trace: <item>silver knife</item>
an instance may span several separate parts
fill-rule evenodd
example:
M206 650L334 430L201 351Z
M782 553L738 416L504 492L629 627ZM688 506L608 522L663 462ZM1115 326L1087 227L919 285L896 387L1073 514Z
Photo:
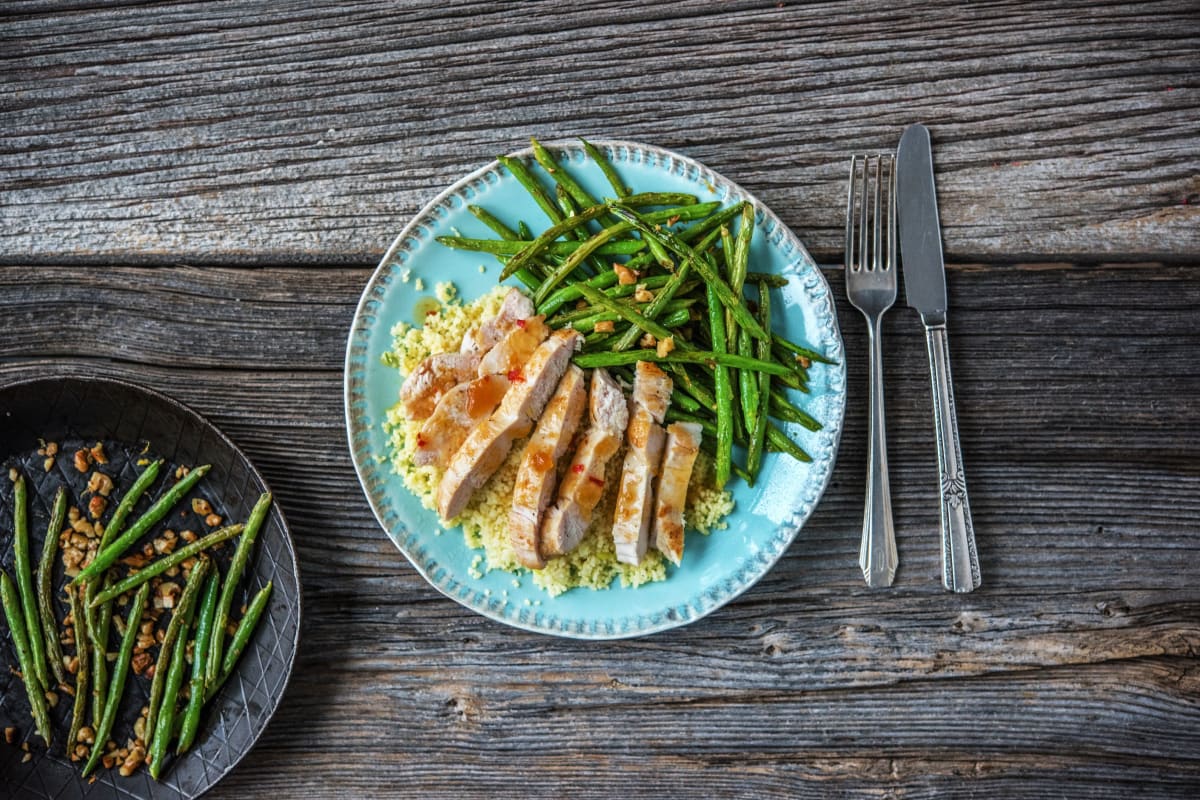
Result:
M946 322L947 304L946 283L929 132L925 126L918 124L907 127L901 138L897 155L897 190L899 233L907 304L919 312L924 325L932 378L933 405L939 465L943 580L944 588L958 592L970 592L980 585L981 579L961 453L950 369Z

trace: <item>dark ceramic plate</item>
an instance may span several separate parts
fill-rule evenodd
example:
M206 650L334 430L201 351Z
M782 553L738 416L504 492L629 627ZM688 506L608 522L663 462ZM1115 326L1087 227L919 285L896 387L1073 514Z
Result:
M159 495L178 465L212 464L212 469L192 494L205 497L227 521L244 521L266 483L241 451L215 427L188 408L156 392L124 382L91 378L34 380L0 387L0 564L12 575L12 488L7 475L12 466L21 470L29 486L30 549L35 558L40 553L55 492L60 485L67 486L74 503L86 486L87 476L74 469L72 454L77 446L103 442L110 461L101 467L118 485L115 498L133 481L139 458L165 458L162 474L136 508L135 516ZM213 786L250 750L270 720L285 690L297 648L301 608L297 563L284 517L275 503L260 535L239 595L234 602L234 613L268 580L275 581L269 607L234 673L205 711L197 739L190 752L167 763L158 783L141 767L129 777L121 777L116 769L97 769L94 783L80 778L82 763L68 761L64 748L72 699L63 692L53 714L55 741L48 751L34 732L24 685L8 668L17 663L7 629L0 634L0 728L15 727L19 733L15 745L0 743L0 798L92 799L195 798ZM132 736L133 722L147 695L149 680L132 676L112 738L122 744ZM164 529L206 531L188 508L182 517L177 511L152 530L149 539ZM38 453L39 439L58 442L62 449L48 473ZM57 566L55 587L64 585L61 561ZM58 620L66 615L66 602L58 600ZM224 570L233 548L217 558ZM29 743L30 760L24 761L23 741Z

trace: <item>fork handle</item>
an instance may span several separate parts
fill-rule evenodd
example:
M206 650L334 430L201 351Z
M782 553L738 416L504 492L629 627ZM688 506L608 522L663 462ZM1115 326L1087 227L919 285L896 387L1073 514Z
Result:
M869 433L867 485L860 557L860 564L867 586L874 588L888 587L893 583L898 561L894 530L888 474L882 362L881 329L881 317L868 318L869 352Z
M947 328L943 324L925 326L927 347L931 370L934 420L936 433L940 487L940 505L943 581L944 588L956 592L969 592L980 586L981 578L963 465L951 378Z

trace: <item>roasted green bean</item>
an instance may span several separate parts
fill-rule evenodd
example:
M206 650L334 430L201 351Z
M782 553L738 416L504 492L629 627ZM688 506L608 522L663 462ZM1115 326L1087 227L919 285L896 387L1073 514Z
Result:
M122 698L128 675L133 651L139 632L141 620L150 588L149 583L144 583L135 596L128 615L126 628L116 661L114 663L102 718L96 728L91 753L83 771L84 778L93 771L99 762L116 719L116 714Z
M51 727L44 690L37 680L34 664L34 657L26 627L23 610L17 589L6 572L0 569L0 602L3 606L6 620L13 639L21 675L31 707L36 729L48 748L52 740Z
M217 530L175 551L169 555L154 561L142 569L100 592L91 602L95 605L116 597L141 585L174 566L220 543L240 534L245 526L241 524L235 524Z
M58 684L67 684L67 678L63 663L63 656L57 619L54 611L53 592L53 572L55 559L58 549L59 537L65 522L67 507L67 498L65 489L60 486L56 494L38 568L36 579L36 586L41 628L40 633L44 639L46 656L51 670Z

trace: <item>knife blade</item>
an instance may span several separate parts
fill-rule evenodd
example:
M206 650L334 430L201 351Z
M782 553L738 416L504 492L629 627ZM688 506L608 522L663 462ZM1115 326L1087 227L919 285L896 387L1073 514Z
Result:
M929 131L925 126L918 124L905 129L897 153L897 206L902 269L907 304L919 312L924 326L930 365L940 484L940 528L942 543L943 586L957 592L969 592L981 585L981 577L968 498L954 401L946 323L947 303L946 282Z
M908 126L901 137L897 158L898 219L906 299L907 305L917 310L927 324L944 324L947 307L946 282L929 131L923 124Z

